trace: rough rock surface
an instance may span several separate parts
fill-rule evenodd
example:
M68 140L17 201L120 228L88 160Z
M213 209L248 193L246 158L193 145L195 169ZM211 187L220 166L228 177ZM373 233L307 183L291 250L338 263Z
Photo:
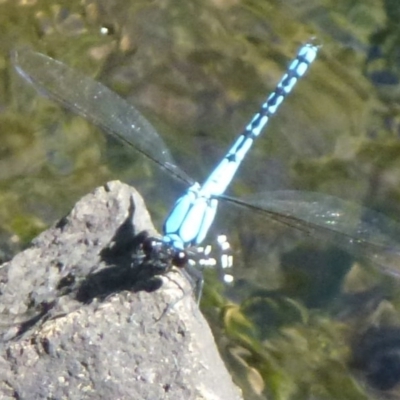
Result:
M81 199L68 216L36 238L31 247L0 267L0 310L1 314L0 399L186 399L237 399L241 398L218 354L209 328L191 295L191 287L182 274L172 271L162 278L161 289L149 292L155 281L150 279L152 285L138 283L143 277L133 269L132 242L133 235L143 230L154 232L149 215L140 196L133 188L119 182L111 182Z

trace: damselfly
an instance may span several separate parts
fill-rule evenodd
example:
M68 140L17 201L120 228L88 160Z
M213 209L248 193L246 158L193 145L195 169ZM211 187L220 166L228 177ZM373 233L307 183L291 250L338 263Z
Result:
M148 257L163 260L159 272L167 271L172 264L183 267L187 261L186 250L203 242L213 222L220 200L251 208L267 217L321 238L327 239L353 253L370 259L386 271L397 274L400 250L397 242L400 229L397 224L372 211L334 197L314 193L298 192L274 192L243 199L235 199L224 195L240 164L270 118L306 71L317 55L318 47L311 42L302 46L275 90L268 98L221 161L201 186L175 164L166 146L152 125L130 104L102 84L87 77L56 60L28 49L17 51L14 56L14 64L17 71L39 91L80 115L145 155L178 179L186 183L190 187L177 201L165 221L162 239L144 238L143 247ZM379 226L390 227L390 231L381 231ZM166 253L167 257L158 257L160 253ZM377 220L385 224L376 224Z

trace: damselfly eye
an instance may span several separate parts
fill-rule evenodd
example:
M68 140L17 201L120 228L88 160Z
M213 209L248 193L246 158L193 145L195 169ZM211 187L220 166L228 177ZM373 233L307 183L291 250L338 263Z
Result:
M146 255L149 255L158 249L161 248L162 244L162 243L160 240L153 237L148 237L144 239L142 245L143 250Z
M174 255L172 261L175 266L179 267L183 267L187 264L188 260L188 256L186 252L182 250L177 250Z

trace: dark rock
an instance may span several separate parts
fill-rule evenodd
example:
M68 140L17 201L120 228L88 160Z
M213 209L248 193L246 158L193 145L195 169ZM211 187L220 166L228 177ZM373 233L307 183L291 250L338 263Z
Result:
M155 277L140 271L140 259L131 254L136 246L132 236L143 230L156 234L143 201L134 189L119 182L112 182L81 199L68 216L35 239L31 247L0 268L0 282L1 310L0 397L14 399L186 399L239 399L240 395L221 361L209 328L193 299L191 286L182 274L173 270L163 277Z
M392 326L380 327L376 326L368 329L361 335L354 338L354 342L352 348L352 359L350 365L362 374L373 388L383 391L387 391L392 389L399 385L400 381L400 328L396 326Z

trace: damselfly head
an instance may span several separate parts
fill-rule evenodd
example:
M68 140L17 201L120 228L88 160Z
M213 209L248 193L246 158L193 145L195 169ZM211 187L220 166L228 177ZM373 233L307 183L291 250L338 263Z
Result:
M154 237L148 236L143 239L142 245L142 249L144 253L149 260L155 260L162 261L167 264L173 265L182 268L187 264L188 260L188 256L186 251L179 249L175 249L171 244L167 243L160 239Z
M143 239L142 243L142 247L143 251L146 255L147 256L151 256L152 254L161 250L163 246L163 242L159 239L149 236L148 236Z
M174 266L181 268L185 267L186 264L187 266L188 260L188 255L186 251L182 250L175 250L175 253L172 260Z

